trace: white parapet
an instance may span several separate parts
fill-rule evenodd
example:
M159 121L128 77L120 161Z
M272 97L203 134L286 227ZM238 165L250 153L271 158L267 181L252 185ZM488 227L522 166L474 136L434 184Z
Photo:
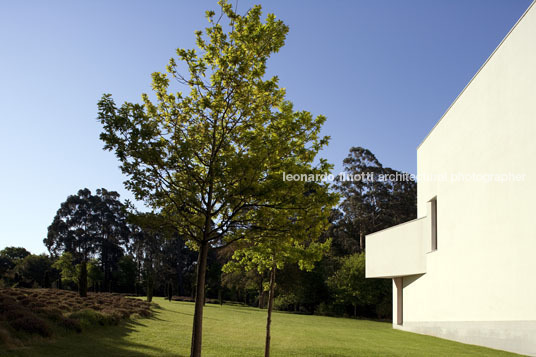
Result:
M422 274L426 273L426 254L430 247L431 227L429 216L417 219L380 231L366 236L366 278L389 278L402 276Z

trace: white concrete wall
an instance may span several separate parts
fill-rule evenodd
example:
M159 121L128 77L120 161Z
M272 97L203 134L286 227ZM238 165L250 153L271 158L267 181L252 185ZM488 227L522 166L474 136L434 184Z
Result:
M366 278L393 277L426 273L426 251L430 249L428 243L430 240L430 221L429 217L424 217L419 219L413 220L366 236Z
M536 70L536 6L533 5L452 106L418 149L418 213L419 217L426 215L428 201L437 195L438 209L438 250L427 255L426 274L417 278L405 278L404 299L404 320L406 328L415 330L432 322L450 322L453 327L460 323L488 322L490 326L507 323L509 327L517 322L526 326L526 321L536 321ZM511 173L525 175L522 182L450 182L451 174ZM532 347L528 341L526 353L536 353L536 327L530 332L523 330L524 336L532 335ZM446 174L446 181L426 181L421 175Z

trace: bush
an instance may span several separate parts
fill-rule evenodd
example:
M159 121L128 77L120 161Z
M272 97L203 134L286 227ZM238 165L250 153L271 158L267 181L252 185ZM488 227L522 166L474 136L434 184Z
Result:
M294 305L296 303L297 299L295 295L291 293L290 294L280 295L275 297L274 302L274 308L277 310L290 310L290 306Z
M9 349L10 349L22 346L22 342L16 338L12 337L10 333L5 328L1 327L0 328L0 345L2 345Z
M83 299L77 296L76 292L66 290L14 288L0 289L0 343L8 348L14 348L23 345L24 340L30 335L35 334L45 337L51 336L53 331L52 327L56 326L71 331L82 332L84 327L104 325L116 325L123 319L127 319L131 317L148 317L152 315L151 306L157 306L141 300L128 298L120 295L107 293L89 293L87 298ZM22 341L12 335L15 330L23 332L20 337Z
M106 325L107 319L104 315L91 309L86 309L71 313L69 316L70 319L77 320L81 326L88 327L98 325Z
M137 314L142 317L150 317L152 313L151 312L149 309L140 309L142 310L138 310Z
M47 307L39 310L38 313L43 317L51 320L55 322L61 321L64 317L62 312L60 309L51 307Z
M332 310L331 306L330 306L324 302L321 302L316 308L314 312L315 315L328 316L333 316L334 314Z
M8 322L14 329L28 333L33 333L38 334L43 337L48 337L52 336L52 331L49 325L42 319L34 315L27 314L27 315L17 318L14 320Z
M62 317L57 323L68 330L76 331L77 333L81 333L82 331L82 327L80 322L74 319L70 318Z

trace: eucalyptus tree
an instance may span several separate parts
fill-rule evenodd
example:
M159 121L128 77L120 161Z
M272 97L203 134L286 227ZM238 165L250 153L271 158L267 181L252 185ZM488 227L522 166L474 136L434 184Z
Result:
M123 251L122 246L128 238L129 232L126 222L126 211L123 204L119 200L119 196L117 192L98 189L94 196L89 189L85 188L78 191L77 195L71 195L62 203L49 227L47 236L44 240L44 244L52 255L57 257L66 252L71 253L75 264L79 264L78 284L80 296L85 297L87 293L87 264L90 258L100 255L102 265L104 269L104 279L108 285L106 289L110 288L109 283L111 266L116 264Z
M119 262L124 253L123 247L127 245L131 233L127 220L127 214L126 205L120 201L120 195L116 192L107 190L103 188L96 190L96 203L95 212L99 227L99 236L97 240L98 246L98 251L103 272L103 288L108 291L112 291L112 274L119 271Z
M91 256L96 252L97 246L97 240L99 236L98 221L94 209L97 201L88 188L79 190L76 195L70 195L65 202L62 203L55 216L52 223L48 228L48 232L47 236L44 240L44 244L53 256L58 256L65 252L71 253L80 264L80 272L78 278L78 287L80 296L83 297L87 296L87 263Z
M365 251L365 235L415 218L416 214L416 183L407 174L383 166L371 151L361 147L352 147L343 162L345 177L338 177L336 184L336 190L341 194L342 200L339 206L340 211L333 211L332 218L334 224L331 229L336 244L348 253L356 253Z
M321 116L314 117L307 111L295 111L292 104L285 99L285 90L279 87L277 76L267 78L266 71L268 58L284 45L288 27L271 13L263 18L260 6L254 6L243 15L239 15L228 2L222 0L220 17L213 11L207 11L208 26L205 30L195 32L197 49L177 49L177 57L170 60L165 73L152 73L152 85L155 97L143 94L141 104L128 102L118 107L108 93L100 101L98 118L104 127L100 137L105 144L104 148L115 152L127 177L126 187L153 209L167 216L198 253L196 296L191 349L191 356L201 356L203 308L208 250L244 238L235 234L231 240L226 233L250 224L255 215L247 214L262 205L276 208L284 203L280 195L272 195L274 190L284 190L283 171L284 163L311 163L316 154L327 142L319 133L325 118Z
M160 215L152 212L142 213L141 212L130 213L129 220L132 230L132 238L130 248L135 255L140 265L141 274L143 278L145 285L147 301L152 301L155 286L157 278L163 271L164 256L172 252L163 251L168 246L167 243L171 238L173 228L169 226L168 222Z

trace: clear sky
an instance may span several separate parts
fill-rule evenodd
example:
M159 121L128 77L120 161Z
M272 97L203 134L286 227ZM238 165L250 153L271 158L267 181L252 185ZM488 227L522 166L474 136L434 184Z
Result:
M190 48L194 46L193 31L207 26L203 11L217 8L216 1L4 1L0 2L0 249L12 245L25 247L35 254L46 251L42 241L60 203L81 188L117 190L125 198L133 197L122 187L123 178L113 153L103 151L99 139L100 125L96 120L97 102L103 93L112 93L117 101L139 101L141 93L150 91L150 73L163 70L177 47ZM336 165L335 174L340 171L342 161L351 146L362 146L372 150L385 165L412 173L416 173L416 148L450 104L530 4L530 0L401 0L323 1L261 1L266 12L273 12L291 28L286 45L269 63L269 73L278 75L295 107L328 116L323 133L331 136L331 143L322 155ZM242 14L256 2L240 0L237 7Z

